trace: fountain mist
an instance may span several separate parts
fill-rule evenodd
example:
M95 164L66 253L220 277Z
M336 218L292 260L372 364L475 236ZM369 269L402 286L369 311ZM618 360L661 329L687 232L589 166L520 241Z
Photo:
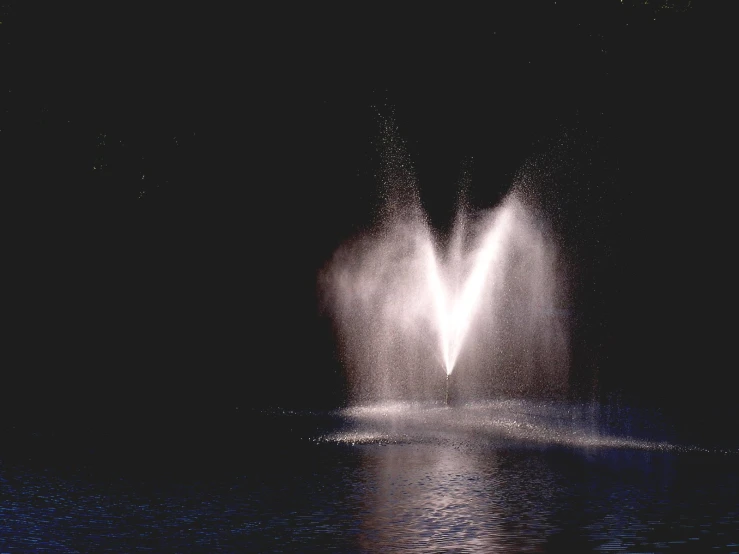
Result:
M454 370L460 373L458 386L475 398L494 392L562 391L567 384L568 360L568 337L566 321L559 315L562 279L557 249L545 224L527 204L523 186L514 187L498 208L473 215L461 206L447 244L434 233L422 209L405 153L392 138L388 139L383 176L386 202L376 228L340 247L320 277L325 304L335 320L340 349L348 375L354 401L402 399L409 400L431 400L444 398L442 390Z

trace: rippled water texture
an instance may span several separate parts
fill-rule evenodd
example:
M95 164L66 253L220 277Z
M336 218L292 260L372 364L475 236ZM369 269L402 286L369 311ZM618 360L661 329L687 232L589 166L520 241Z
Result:
M218 471L224 460L214 459L207 472L185 478L144 480L127 474L100 476L81 471L51 472L16 463L0 465L0 552L570 552L589 551L670 552L739 551L739 456L734 452L681 444L659 422L634 412L614 414L591 406L524 402L503 402L461 407L390 405L360 407L333 414L285 413L271 418L276 441L253 441L242 460L230 460L229 466L242 471Z

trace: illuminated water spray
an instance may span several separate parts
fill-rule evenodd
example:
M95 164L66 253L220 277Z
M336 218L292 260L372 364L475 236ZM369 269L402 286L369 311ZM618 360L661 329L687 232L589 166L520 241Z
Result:
M428 257L428 271L429 293L435 308L436 324L439 335L439 344L447 375L451 374L467 333L477 312L482 306L482 298L485 285L495 284L488 281L494 277L494 265L499 263L498 259L502 248L501 244L505 235L510 217L510 211L503 211L485 234L481 243L473 253L469 275L460 274L461 267L447 268L447 272L441 268L432 243L427 241L425 250ZM462 254L457 252L454 260L459 260ZM450 277L450 281L444 280L444 275Z
M566 386L568 366L568 338L566 322L560 314L562 276L557 249L546 226L528 204L523 182L518 184L496 209L473 214L461 207L449 237L440 237L431 227L423 210L407 156L392 136L386 142L384 177L386 203L377 227L340 247L320 276L325 305L334 319L341 352L355 401L400 399L427 400L440 399L440 388L445 386L448 395L449 379L455 369L465 372L459 386L466 385L473 396L496 391L526 392L532 388L556 390Z

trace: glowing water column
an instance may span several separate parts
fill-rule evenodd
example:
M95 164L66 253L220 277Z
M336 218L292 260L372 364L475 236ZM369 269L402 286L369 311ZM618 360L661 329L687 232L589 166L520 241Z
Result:
M428 283L436 318L440 350L446 373L446 393L445 400L448 405L449 391L449 379L475 316L480 309L485 287L491 285L490 281L495 275L494 267L499 261L503 240L510 227L511 212L505 209L501 211L482 241L475 255L471 270L458 295L453 294L448 282L443 279L441 268L432 244L428 242L426 251ZM458 266L455 273L447 270L446 275L452 275L455 285L460 279Z

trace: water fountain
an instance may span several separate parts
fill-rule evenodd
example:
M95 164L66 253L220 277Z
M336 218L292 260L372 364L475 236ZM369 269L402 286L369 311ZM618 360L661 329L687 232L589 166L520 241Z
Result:
M325 306L334 318L341 355L349 378L352 403L395 401L447 401L454 396L476 399L500 393L527 393L560 394L566 391L568 375L568 331L566 318L561 317L566 279L556 240L534 199L530 182L521 177L497 208L473 213L462 199L449 238L434 231L425 213L408 156L390 121L385 123L382 145L383 163L381 175L383 203L376 227L340 247L320 276Z
M566 446L580 448L702 451L702 446L675 443L674 430L656 411L633 409L616 397L599 398L592 390L570 389L570 301L567 259L547 214L553 194L540 188L546 171L534 162L521 171L498 206L491 209L472 211L462 196L448 237L434 230L424 210L409 158L391 122L385 122L382 146L382 206L374 227L340 246L320 275L324 306L334 319L339 349L350 385L348 408L339 412L343 423L336 432L323 435L317 441L357 444L389 443L487 445L504 443Z

